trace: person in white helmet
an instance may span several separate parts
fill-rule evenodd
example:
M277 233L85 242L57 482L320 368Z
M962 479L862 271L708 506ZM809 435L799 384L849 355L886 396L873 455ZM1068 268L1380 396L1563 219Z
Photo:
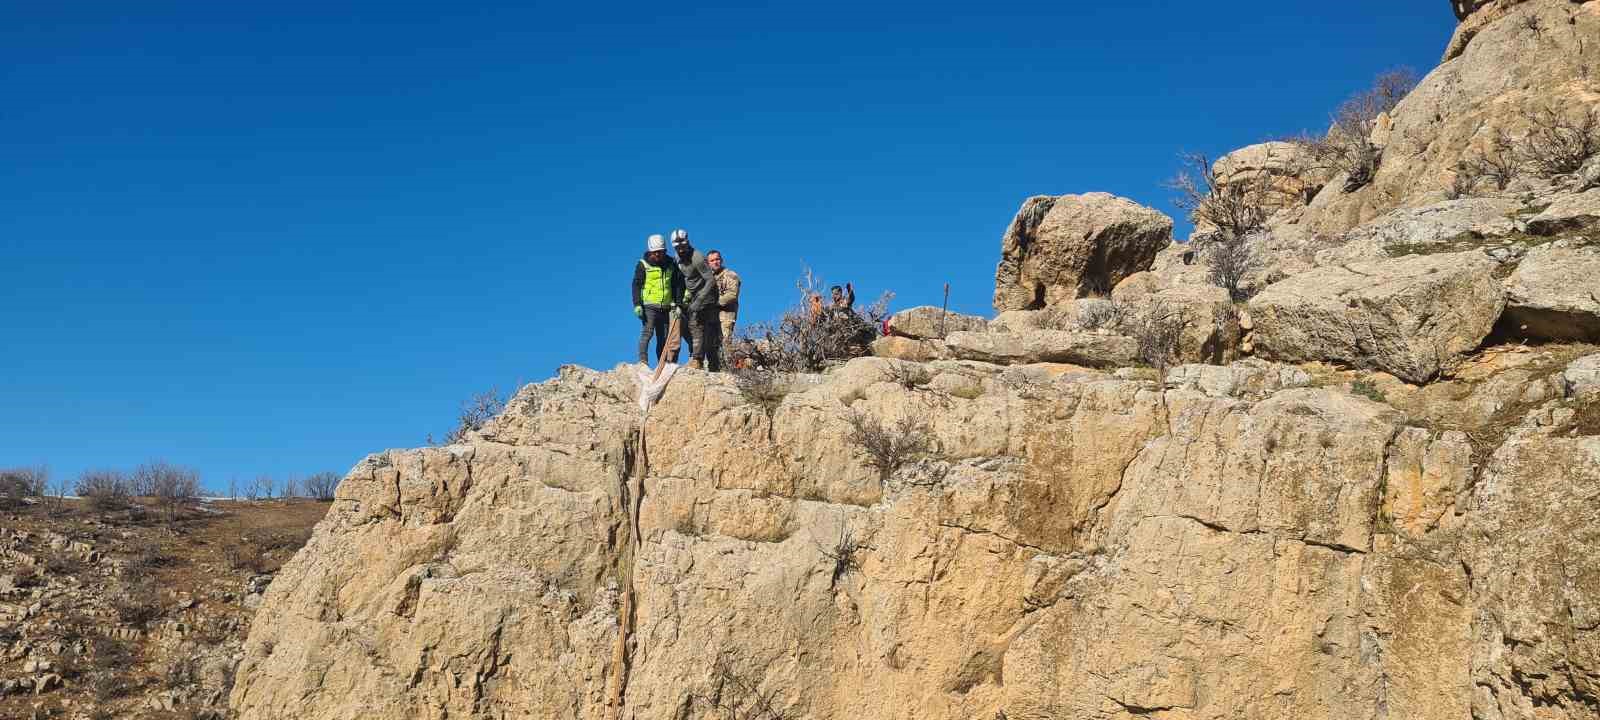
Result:
M721 370L720 311L717 303L719 292L715 275L709 266L704 255L690 245L687 230L675 229L671 235L679 272L683 277L684 287L683 314L692 353L689 367L717 371Z
M650 361L647 351L652 334L656 340L656 357L660 359L665 347L671 315L684 300L684 278L667 254L665 240L660 234L652 234L647 240L647 248L643 256L635 266L632 283L632 298L634 313L642 323L637 349L640 363L648 365ZM676 357L664 358L667 362L676 362Z

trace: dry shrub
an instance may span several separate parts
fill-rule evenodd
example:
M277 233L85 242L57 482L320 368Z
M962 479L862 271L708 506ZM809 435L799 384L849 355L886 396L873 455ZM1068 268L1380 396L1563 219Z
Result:
M500 414L505 409L505 399L495 387L474 395L462 404L455 427L446 434L443 443L435 443L431 435L427 438L428 444L452 444L465 441L467 433L478 431L489 421Z
M796 716L790 711L782 708L778 687L762 690L759 681L745 676L734 670L731 662L725 655L719 655L713 666L710 686L704 694L691 694L685 703L691 712L697 705L713 712L707 716L728 718L732 720L791 720Z
M851 571L859 569L859 561L858 554L861 550L870 548L856 539L853 533L850 529L842 527L838 538L831 548L818 547L819 552L833 562L831 572L830 589L836 587L838 581Z
M1222 234L1237 237L1245 236L1263 227L1277 198L1271 178L1227 183L1220 182L1214 164L1208 156L1202 153L1181 153L1180 158L1180 171L1164 185L1176 193L1174 204L1186 211L1195 223L1213 226Z
M889 362L886 371L889 381L907 390L912 390L927 384L931 381L930 372L919 363L901 360L894 360Z
M132 494L153 498L163 510L169 522L175 520L178 508L196 501L200 492L199 472L192 468L175 465L162 460L155 460L141 465L134 470L129 479Z
M1127 306L1111 300L1090 302L1079 302L1078 326L1086 330L1106 329L1111 330L1119 329L1128 319L1130 314Z
M1418 83L1417 73L1407 68L1385 71L1377 77L1371 87L1345 100L1334 112L1329 129L1323 137L1304 135L1290 139L1309 151L1324 166L1346 173L1345 192L1357 190L1370 182L1382 160L1382 150L1371 142L1370 138L1380 116L1393 110Z
M787 380L782 373L764 368L746 368L733 371L736 386L745 400L761 408L770 417L775 411L789 392Z
M154 585L147 581L137 581L124 586L111 597L111 605L119 621L124 624L142 628L151 622L163 616L165 612Z
M1496 129L1485 146L1462 158L1457 164L1452 181L1451 193L1455 198L1470 196L1485 181L1492 183L1496 190L1504 191L1517 176L1520 164L1514 142L1504 128Z
M887 479L907 463L929 453L932 448L932 439L924 425L911 416L903 416L892 426L886 426L874 416L864 412L850 410L845 417L851 429L846 439L858 447L866 456L866 463L879 471L881 479Z
M1177 361L1183 332L1187 323L1180 311L1158 306L1150 309L1136 325L1134 335L1140 360L1156 370L1160 387L1165 388L1168 372L1173 364Z
M762 369L784 372L820 372L836 362L869 355L871 342L877 337L879 324L888 316L888 305L894 294L886 292L864 308L823 308L820 313L812 310L811 299L816 296L827 302L824 281L806 268L795 285L799 296L797 304L784 311L776 321L755 323L740 330L728 344L727 352L735 367Z
M1252 247L1252 242L1258 235L1236 236L1225 233L1211 237L1203 249L1210 282L1227 290L1234 301L1246 301L1251 294L1245 282L1249 274L1259 269L1261 264Z
M1572 111L1560 111L1549 105L1524 110L1522 117L1529 126L1528 135L1522 139L1518 151L1523 167L1533 174L1542 177L1550 177L1577 172L1589 158L1600 153L1600 124L1594 112L1585 107Z
M0 469L0 508L14 508L23 506L28 499L43 497L48 486L48 470L43 467L16 467L14 468Z
M79 476L74 487L74 493L85 499L91 508L102 511L116 510L128 506L132 493L132 487L128 477L118 470L99 469L86 471Z

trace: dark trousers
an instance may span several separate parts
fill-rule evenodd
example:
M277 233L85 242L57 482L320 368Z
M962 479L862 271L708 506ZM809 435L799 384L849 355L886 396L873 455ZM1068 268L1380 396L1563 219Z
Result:
M703 368L712 371L721 371L722 347L720 316L720 308L713 306L691 314L691 319L687 322L689 338L692 346L692 357L700 361Z
M670 325L670 307L644 306L641 321L642 325L638 342L638 356L641 363L651 364L655 358L659 358L664 350ZM648 345L653 334L655 338L655 357L647 356ZM666 359L671 362L676 362L676 357Z

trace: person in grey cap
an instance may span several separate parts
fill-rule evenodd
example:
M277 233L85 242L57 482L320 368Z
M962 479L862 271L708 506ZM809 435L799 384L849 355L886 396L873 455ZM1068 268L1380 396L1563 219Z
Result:
M678 270L684 281L683 320L692 347L689 367L721 371L720 311L718 305L719 290L715 275L709 266L704 255L690 244L687 230L677 229L671 232L671 241L675 251Z

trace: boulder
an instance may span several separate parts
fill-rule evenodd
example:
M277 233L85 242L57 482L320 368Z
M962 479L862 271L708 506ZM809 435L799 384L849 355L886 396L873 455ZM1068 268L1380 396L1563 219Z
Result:
M1184 323L1177 354L1180 362L1223 364L1235 359L1242 334L1239 313L1228 292L1224 288L1208 285L1184 284L1167 285L1161 278L1150 273L1140 273L1128 278L1113 291L1112 298L1127 318L1122 324L1123 331L1128 333L1141 317L1178 315Z
M1038 196L1026 200L1002 238L1002 257L996 270L995 311L1034 309L1096 293L1105 293L1130 274L1149 268L1157 252L1171 243L1172 220L1159 212L1126 199L1103 193L1091 193L1082 195Z
M1089 367L1116 367L1134 364L1137 359L1137 346L1134 340L1125 336L1104 332L1077 332L1053 330L1028 330L1014 333L998 332L977 333L973 332L952 333L945 341L951 356L960 359L1010 365L1041 363L1065 363Z
M951 357L941 340L925 340L892 335L876 338L869 347L872 356L918 362L924 362Z
M1560 196L1553 203L1527 222L1528 231L1533 234L1549 236L1571 231L1584 229L1600 225L1600 187L1576 194Z
M896 312L890 322L890 331L894 335L918 339L935 339L945 337L949 332L968 331L983 331L988 321L981 317L944 311L940 307L928 306L919 306Z
M1559 242L1531 249L1523 258L1506 284L1506 311L1503 321L1508 331L1516 336L1557 340L1600 341L1600 247L1559 247Z
M1247 146L1231 152L1215 161L1213 169L1219 189L1245 182L1260 191L1260 197L1269 211L1302 207L1332 178L1333 173L1302 145L1283 141L1274 141Z
M1583 357L1570 363L1562 374L1562 380L1565 393L1567 397L1578 397L1600 392L1600 353Z
M1255 328L1252 336L1255 352L1262 357L1289 362L1328 361L1358 366L1370 364L1413 383L1426 383L1462 356L1476 348L1492 328L1505 303L1499 282L1490 274L1497 264L1478 250L1452 254L1409 257L1388 261L1319 268L1268 287L1248 305Z

